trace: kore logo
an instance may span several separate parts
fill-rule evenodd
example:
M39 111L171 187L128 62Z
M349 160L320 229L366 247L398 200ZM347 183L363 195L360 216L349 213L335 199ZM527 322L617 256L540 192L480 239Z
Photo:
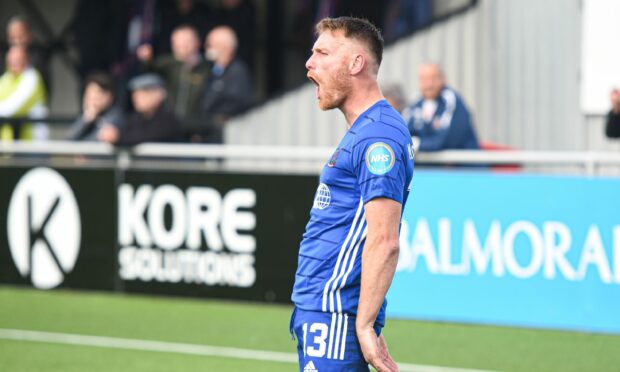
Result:
M22 276L29 277L35 288L46 289L55 287L62 283L65 275L73 269L78 256L81 237L81 224L78 206L72 190L64 178L52 169L40 167L31 170L24 175L17 184L13 192L8 210L7 227L10 251L15 265Z
M256 226L256 215L252 210L256 205L257 195L253 189L237 188L224 193L210 187L191 187L183 189L171 184L155 186L147 184L140 185L122 184L118 188L119 222L119 239L120 249L118 255L120 279L147 282L196 284L211 286L228 286L246 288L255 284L256 278L255 260L256 238L252 232Z

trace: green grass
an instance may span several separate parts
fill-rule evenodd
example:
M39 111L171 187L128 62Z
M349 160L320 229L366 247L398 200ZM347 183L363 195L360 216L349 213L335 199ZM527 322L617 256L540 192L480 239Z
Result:
M207 358L199 356L126 350L104 349L91 347L71 346L14 341L0 341L0 371L43 371L66 372L101 371L150 371L154 372L185 371L290 371L292 365L258 362L211 357Z
M64 291L41 291L0 286L0 328L6 328L117 337L279 351L295 353L295 345L287 331L291 307L231 302ZM392 354L399 362L508 371L620 371L620 336L425 322L389 320L385 332ZM292 364L261 362L157 352L109 349L86 346L77 346L19 341L0 340L0 371L181 371L293 371L296 367Z

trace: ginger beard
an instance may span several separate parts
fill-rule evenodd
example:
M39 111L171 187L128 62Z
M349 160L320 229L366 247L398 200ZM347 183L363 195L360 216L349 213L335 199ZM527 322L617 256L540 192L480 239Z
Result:
M314 78L310 78L317 85L317 94L319 102L319 108L325 111L341 107L344 102L350 94L352 87L349 74L345 64L333 74L327 77L326 81L320 82Z

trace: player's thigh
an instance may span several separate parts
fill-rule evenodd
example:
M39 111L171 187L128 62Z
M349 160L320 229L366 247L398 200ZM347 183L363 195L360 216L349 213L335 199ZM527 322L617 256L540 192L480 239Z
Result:
M291 325L297 339L300 371L305 372L319 372L342 371L368 372L369 368L363 357L355 332L355 319L345 314L335 314L316 312L310 312L297 309L294 314Z

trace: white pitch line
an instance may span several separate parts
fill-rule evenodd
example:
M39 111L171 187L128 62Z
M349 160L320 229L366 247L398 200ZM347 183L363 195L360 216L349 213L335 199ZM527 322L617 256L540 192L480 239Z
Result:
M0 339L8 340L37 342L97 347L130 350L152 351L218 357L288 363L298 363L297 354L280 352L193 344L134 339L97 336L11 329L0 329ZM400 370L404 372L490 372L492 371L434 366L399 363Z

